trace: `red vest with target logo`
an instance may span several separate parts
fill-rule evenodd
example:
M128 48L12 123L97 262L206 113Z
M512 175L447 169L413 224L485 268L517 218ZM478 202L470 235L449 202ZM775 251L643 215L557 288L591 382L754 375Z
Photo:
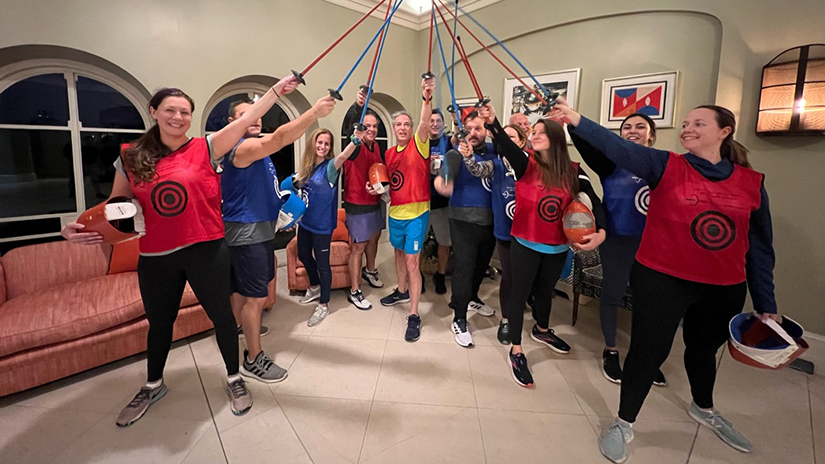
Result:
M220 177L212 167L208 148L205 138L193 138L177 150L162 158L157 164L155 177L152 181L135 184L133 174L129 173L131 189L141 206L145 221L146 235L140 238L139 247L141 253L160 253L195 243L219 239L224 236L224 227L221 215L221 200Z
M570 191L559 187L545 188L542 182L541 169L531 155L525 174L516 181L516 202L511 234L516 237L533 242L550 245L561 245L569 242L563 231L563 212L572 200ZM573 162L574 169L578 173L578 164Z
M430 201L429 174L430 158L424 158L418 149L414 140L410 140L407 146L399 152L396 146L390 148L384 153L390 179L390 192L391 204L395 206Z
M369 194L366 189L366 185L368 181L368 173L369 169L372 164L382 162L379 152L379 145L374 141L372 150L369 149L365 143L360 146L358 156L353 160L346 160L344 164L344 202L356 205L376 205L380 200L380 196Z
M684 156L671 152L664 174L655 189L651 190L646 226L636 258L641 264L663 273L689 281L718 285L734 285L746 281L745 261L749 244L748 235L750 215L759 207L761 201L760 190L764 175L751 169L736 165L729 179L718 181L708 180L692 167Z

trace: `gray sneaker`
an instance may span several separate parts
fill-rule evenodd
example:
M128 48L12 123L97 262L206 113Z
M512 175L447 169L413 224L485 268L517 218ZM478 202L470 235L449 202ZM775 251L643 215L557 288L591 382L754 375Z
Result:
M322 305L318 304L315 309L314 312L308 321L307 325L310 327L314 327L320 324L327 316L329 311L327 306Z
M248 351L244 349L244 359L240 371L242 376L255 379L267 383L275 383L283 381L288 375L287 370L279 366L261 351L252 363L248 362Z
M159 400L167 393L167 388L162 381L161 385L154 389L144 386L140 390L133 399L120 413L116 421L116 426L125 427L131 425L140 419L148 409L150 405Z
M233 414L239 416L248 412L251 408L253 404L252 396L246 387L244 379L238 378L237 380L226 384L225 389L226 392L230 398L230 406Z
M733 425L728 421L714 408L711 413L703 411L692 401L688 410L688 415L700 424L713 430L718 437L727 444L737 450L742 452L749 453L753 451L753 446L751 442L733 427Z
M625 461L627 457L626 445L632 441L634 437L634 433L631 427L626 423L617 417L603 432L599 439L599 447L601 452L606 458L615 463L621 463Z
M311 285L306 291L305 295L299 299L299 304L308 304L316 300L320 300L320 286L313 287Z

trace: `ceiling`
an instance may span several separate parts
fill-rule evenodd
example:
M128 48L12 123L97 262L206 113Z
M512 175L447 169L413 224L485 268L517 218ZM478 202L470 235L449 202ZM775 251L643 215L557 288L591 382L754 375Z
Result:
M432 0L403 0L402 4L394 15L392 23L401 26L416 30L423 30L429 28ZM362 13L366 13L376 5L381 0L324 0L326 1ZM468 13L503 0L460 0L458 5ZM386 3L373 12L372 16L383 19L387 11ZM444 4L452 6L452 0L441 0ZM450 16L445 13L446 18Z

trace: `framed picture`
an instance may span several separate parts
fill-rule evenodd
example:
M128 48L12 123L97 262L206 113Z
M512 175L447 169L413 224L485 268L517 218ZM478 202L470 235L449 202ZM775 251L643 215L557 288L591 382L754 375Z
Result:
M478 102L478 98L474 97L470 98L456 98L456 102L461 109L461 119L463 120L466 115L473 111L477 109L474 105Z
M538 99L516 79L505 79L504 88L504 104L499 113L501 114L500 121L502 125L506 125L510 115L519 112L527 116L531 124L535 124L548 110L547 106ZM536 80L549 90L557 92L566 99L571 108L577 109L577 98L580 81L580 68L555 72L535 76ZM540 93L538 88L530 77L523 77L522 80L529 85L533 84L532 88ZM568 143L573 143L567 136Z
M609 79L604 79L602 88L601 125L611 129L618 129L623 119L632 113L642 113L650 117L656 124L657 128L666 128L673 127L676 90L678 78L678 71L657 73Z

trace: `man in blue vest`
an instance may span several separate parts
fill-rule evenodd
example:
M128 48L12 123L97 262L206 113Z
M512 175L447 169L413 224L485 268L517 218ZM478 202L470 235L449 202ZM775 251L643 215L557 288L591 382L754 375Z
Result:
M330 114L334 107L335 100L329 96L319 99L312 108L293 121L279 127L274 133L259 137L262 123L260 119L248 128L244 137L223 159L221 181L225 235L232 264L232 308L239 325L239 333L245 337L247 348L240 371L243 376L269 383L282 381L287 375L287 371L276 364L263 353L260 340L262 334L261 315L268 292L268 285L275 275L273 241L276 231L276 225L282 202L276 170L269 156L298 139L315 121ZM241 117L251 106L252 101L245 99L231 103L229 109L229 122Z
M450 142L448 137L444 135L444 121L442 112L438 109L434 109L430 118L429 125L431 172L430 187L431 191L430 210L430 222L437 245L438 269L433 277L436 293L441 294L446 294L445 275L450 254L451 243L448 212L449 198L441 195L435 190L434 180L439 171L441 164L445 162L444 155L450 148Z

